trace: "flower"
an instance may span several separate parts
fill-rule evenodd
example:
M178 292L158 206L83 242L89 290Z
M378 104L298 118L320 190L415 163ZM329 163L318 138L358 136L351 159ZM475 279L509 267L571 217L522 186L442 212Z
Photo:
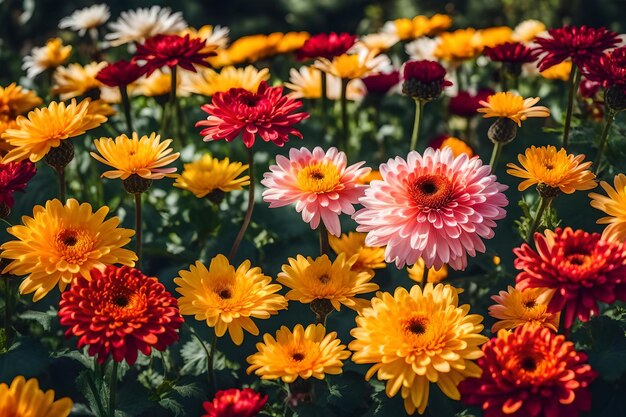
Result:
M99 97L99 90L102 84L97 78L98 73L108 65L104 62L93 62L84 66L77 63L70 64L66 67L58 67L54 73L53 80L53 92L59 95L61 100L66 100L84 95L91 95L92 91L97 91L96 98Z
M76 32L81 36L85 35L88 30L94 29L104 24L109 19L110 15L109 7L105 4L98 4L76 10L69 16L62 18L58 26L61 29L69 29Z
M421 15L416 16L411 19L407 18L402 18L386 23L383 28L383 31L395 35L401 40L405 40L414 39L423 36L430 36L447 29L451 26L452 20L450 16L441 14L434 14L431 18Z
M100 69L95 78L100 82L110 87L115 87L126 86L138 80L145 73L145 69L139 66L133 61L120 60L116 62L111 63Z
M117 46L132 42L141 42L148 38L152 37L159 34L171 34L179 32L186 28L187 24L183 18L181 12L172 13L171 8L164 8L155 5L150 8L140 8L122 12L116 22L109 23L109 27L112 31L104 36L112 46Z
M297 212L302 212L303 220L309 224L313 230L319 226L321 220L326 228L332 235L340 236L341 230L339 215L343 213L350 215L355 211L353 205L357 203L363 194L364 186L358 184L358 179L369 172L369 168L360 168L365 162L361 162L348 166L346 154L333 147L326 152L320 147L316 147L311 151L304 147L300 149L292 148L289 152L289 158L281 155L276 155L276 165L270 165L270 172L264 174L264 179L260 182L267 188L263 193L264 201L270 203L270 208L282 207L295 203Z
M215 192L222 195L227 192L238 190L250 184L250 177L247 175L239 177L242 173L249 169L249 165L244 165L240 162L230 162L229 158L225 158L221 160L212 157L207 153L201 158L191 163L185 164L182 174L177 176L173 186L190 191L198 198L202 198Z
M435 60L435 51L439 42L435 39L423 36L405 45L405 51L411 60L419 61L420 60Z
M423 257L426 267L440 269L445 263L456 270L463 269L467 266L467 255L475 256L476 252L485 252L485 246L482 240L494 237L495 221L506 217L504 207L509 203L502 192L508 187L496 182L496 176L490 174L490 169L476 156L470 159L465 153L455 158L451 149L434 150L428 147L422 155L414 151L408 154L407 160L397 157L380 166L383 181L373 181L359 200L364 207L352 217L359 225L356 231L367 232L366 244L370 246L386 246L385 257L387 262L395 262L399 269L406 264L412 265Z
M310 37L310 34L307 32L286 32L280 39L276 44L275 49L275 54L283 54L299 50Z
M395 70L388 73L374 73L362 78L362 82L363 82L367 90L368 94L378 94L382 95L386 94L394 87L400 82L400 75L399 71Z
M269 334L263 335L263 342L257 343L256 347L258 351L246 359L250 365L247 370L248 375L253 372L263 379L280 379L287 383L292 383L299 377L303 379L316 378L322 380L326 374L334 375L341 374L343 365L342 361L349 358L350 353L337 337L337 332L326 333L326 328L321 324L311 324L305 329L301 324L297 324L292 332L284 325L276 332L276 339Z
M480 43L480 36L473 27L465 29L458 29L453 32L445 32L440 35L438 43L434 53L435 58L447 61L462 61L474 58L482 52L482 47Z
M216 54L212 51L208 52L202 52L206 47L204 41L198 38L191 38L190 35L181 36L177 35L156 35L145 40L145 42L137 45L137 50L133 60L144 62L143 68L145 69L148 76L156 70L166 66L171 68L180 67L192 72L196 72L195 65L204 66L209 66L205 59Z
M548 30L548 37L539 37L534 40L539 45L537 50L543 55L538 64L539 70L542 71L569 58L579 67L583 67L587 63L600 58L605 50L616 46L619 42L619 38L617 34L604 27L598 28L593 28L585 26L565 26L561 28L553 29Z
M563 326L569 330L576 316L583 322L588 321L591 315L597 315L599 311L597 301L612 304L617 300L626 301L626 246L620 242L603 240L598 233L588 233L582 230L573 231L570 227L564 229L558 228L553 232L547 229L544 235L536 233L534 237L536 252L527 243L513 251L516 255L515 266L521 272L516 276L517 289L538 288L549 289L552 294L548 304L548 313L562 312Z
M479 102L483 107L476 110L480 113L484 113L483 118L497 117L502 118L507 118L517 123L521 128L521 122L526 120L529 117L549 117L550 113L549 108L542 106L533 106L540 100L539 97L525 99L517 94L508 92L498 92Z
M506 26L499 26L497 27L493 27L480 30L477 35L477 42L480 44L481 48L494 47L513 41L513 30Z
M571 194L578 190L588 190L596 187L595 176L589 169L591 162L583 162L585 155L578 155L568 154L565 149L558 150L553 146L546 146L538 148L533 145L525 151L524 155L518 155L518 160L522 167L520 167L512 163L507 163L507 173L513 176L525 179L518 186L518 191L523 191L535 184L546 186L557 189L566 194Z
M541 76L547 79L556 80L566 81L569 79L572 68L572 61L567 60L552 66L540 72Z
M35 165L29 161L22 161L18 162L0 163L0 207L12 208L14 204L14 199L13 194L16 192L23 192L30 180L35 175L36 171Z
M513 40L519 42L532 42L536 37L546 31L546 27L545 24L537 20L529 19L523 21L516 26L513 31Z
M378 170L371 170L366 174L359 178L358 183L361 184L366 185L371 183L372 181L377 180L382 180L382 176Z
M211 69L202 69L186 78L186 84L182 87L191 93L211 96L218 92L225 93L232 88L238 88L246 90L252 93L256 93L261 82L269 80L270 76L269 69L265 68L258 71L253 65L249 65L244 68L236 68L232 66L223 67L219 73Z
M399 39L395 34L386 32L380 32L378 33L373 33L366 35L360 37L358 41L353 47L353 51L359 48L363 48L370 51L374 51L377 53L385 52L391 48L397 43L398 43Z
M491 95L496 93L490 89L480 89L474 94L468 91L459 91L456 96L451 97L448 105L448 109L451 114L467 118L470 118L476 115L481 105L480 102L486 100Z
M328 34L321 34L315 35L306 40L302 46L297 51L296 56L298 60L303 60L321 58L325 58L329 60L346 53L355 43L358 36L347 33L338 33L333 32Z
M68 417L73 406L72 399L65 397L54 401L55 394L53 390L44 391L40 389L38 380L34 378L27 380L22 376L16 376L9 385L0 382L0 415L4 416L29 417Z
M608 196L590 192L589 196L592 200L590 204L593 207L606 213L608 215L602 218L597 221L598 224L608 224L602 233L603 239L626 242L626 175L619 174L614 177L614 188L607 182L601 180L600 184Z
M5 87L0 86L0 116L5 116L12 119L40 105L42 101L35 92L24 89L20 86L16 85L16 83L13 83Z
M622 111L626 107L624 97L626 94L626 47L620 47L606 53L597 60L587 62L583 69L583 73L587 82L595 82L597 86L602 85L606 90L604 96L604 102L611 111L616 112ZM581 89L584 84L581 83Z
M403 68L403 77L402 92L407 95L417 100L430 101L438 98L445 87L452 85L451 81L445 80L446 71L444 67L436 61L410 61L406 63Z
M326 58L321 58L315 61L313 66L327 73L342 79L350 79L361 78L372 73L385 72L385 69L390 66L390 59L385 55L377 55L375 51L360 50L359 53L348 53L337 56L330 60Z
M72 48L70 45L64 46L62 42L61 38L54 38L47 41L46 45L42 47L36 47L31 50L31 54L24 57L23 61L22 68L27 71L27 77L32 79L49 69L53 69L65 63L69 58Z
M462 154L466 154L471 158L474 154L472 148L464 141L458 138L454 137L444 134L437 137L428 144L434 149L442 149L448 147L452 150L453 156L456 157Z
M229 28L220 26L204 25L197 30L193 28L187 27L177 34L183 36L188 34L193 38L198 38L204 41L207 46L206 52L212 51L216 48L226 48L229 40Z
M322 85L322 71L312 66L304 66L297 70L294 68L290 68L290 82L284 83L285 87L289 88L293 92L288 93L289 97L296 98L316 99L321 97ZM341 93L341 79L330 74L326 74L327 80L327 98L331 100L339 100ZM361 80L358 79L348 80L346 95L347 100L357 101L363 97L363 90Z
M470 308L468 304L459 306L457 289L449 285L427 283L423 290L415 284L409 291L401 287L397 288L393 295L386 292L380 293L372 299L371 307L364 309L356 319L357 327L350 332L355 339L348 345L353 352L352 361L358 364L373 364L366 374L367 381L376 374L378 379L387 382L386 394L390 397L395 396L400 390L407 414L412 414L417 410L422 415L428 404L430 381L435 382L444 394L453 399L460 399L460 394L456 386L466 377L480 377L480 370L473 361L482 356L479 345L489 340L480 334L483 328L481 315L468 314Z
M354 310L359 311L364 307L369 304L368 300L357 298L355 296L378 290L378 285L369 281L374 277L367 271L353 269L353 265L357 262L358 256L354 255L348 258L347 253L339 253L335 261L331 261L327 255L323 255L315 259L299 255L295 258L288 258L289 264L282 265L282 272L278 274L277 281L290 289L286 296L287 300L295 300L306 304L311 303L315 300L328 300L338 312L342 304Z
M207 401L203 403L203 407L206 413L201 417L255 417L267 403L268 395L263 396L254 390L249 388L245 388L241 390L233 388L226 390L219 390L212 401Z
M209 60L213 66L235 65L246 62L252 63L256 61L276 54L276 47L285 34L277 32L267 35L259 34L241 37L232 43L227 50L221 51L221 55L218 51L218 56Z
M374 275L374 269L382 269L386 267L384 256L384 248L380 247L370 247L365 244L365 240L366 234L355 232L349 232L349 234L343 234L339 237L329 236L329 242L330 246L337 255L344 253L346 258L351 259L353 255L357 255L357 260L351 265L351 270L359 272L364 271Z
M160 136L153 132L149 136L145 135L140 138L137 132L133 132L132 137L122 134L114 139L105 137L94 140L94 145L100 154L90 152L91 157L116 169L104 172L101 176L111 179L119 178L125 180L133 174L146 179L161 179L175 172L177 168L162 168L179 158L180 153L172 153L174 149L167 147L171 144L172 138L160 142Z
M499 320L492 326L491 331L496 334L500 329L511 330L528 323L540 326L544 326L556 332L558 331L559 321L559 312L548 312L547 309L550 293L542 288L528 288L522 291L511 286L508 286L507 291L500 291L498 295L491 296L491 299L497 303L489 307L489 315Z
M424 261L421 257L417 262L407 269L407 273L409 278L414 281L418 283L423 283L425 278L427 283L432 283L436 284L444 280L448 277L448 270L447 265L444 265L439 269L432 267L426 270Z
M214 328L217 336L222 337L228 331L231 338L236 345L241 345L244 337L243 329L256 336L260 333L252 318L266 319L282 310L287 308L287 302L283 296L277 293L282 287L277 284L273 284L271 278L263 274L260 268L256 267L252 268L250 261L246 260L236 269L231 265L226 257L222 255L218 255L212 259L208 269L199 260L188 270L179 270L179 277L174 279L174 283L179 286L175 289L181 296L179 300L180 310L183 315L194 315L196 320L205 320L208 326Z
M0 257L13 260L2 272L17 275L28 275L21 284L19 289L21 294L35 293L32 301L38 301L42 298L58 284L62 292L76 277L81 276L88 280L93 269L101 270L107 265L118 263L133 266L138 257L132 251L121 248L128 243L135 232L129 229L118 228L120 221L117 216L105 221L109 208L105 206L94 213L90 204L86 203L79 204L75 199L68 199L64 206L58 199L46 201L45 207L38 205L33 208L33 217L26 216L22 217L23 224L9 227L6 231L17 239L2 244Z
M171 90L171 75L168 71L156 70L149 76L144 76L138 79L135 83L132 90L132 94L136 96L161 97L159 96L169 95ZM180 88L184 77L177 77L177 87L176 92L177 96L183 95L187 92Z
M4 163L28 158L33 162L39 161L53 148L58 148L63 140L84 134L88 130L95 128L106 121L107 117L89 112L90 99L86 99L78 103L73 98L69 105L63 103L51 102L47 107L30 111L27 117L18 116L16 120L17 127L6 130L1 137L14 147L4 158Z
M547 328L530 325L525 325L512 332L500 330L497 336L481 347L485 355L477 361L482 371L482 375L466 379L459 386L464 403L481 406L486 415L496 417L554 417L577 416L579 411L588 411L591 407L591 395L588 389L589 385L597 375L586 362L588 357L583 353L575 351L573 343L566 341L565 336L556 334Z
M519 42L504 42L506 43L499 44L493 47L486 47L482 53L495 62L499 62L515 64L520 64L532 62L536 60L539 54L537 50L529 47Z
M204 137L204 141L209 141L221 139L231 142L241 134L246 147L251 148L257 135L267 142L271 141L278 146L283 146L289 139L290 134L302 139L302 134L294 128L295 124L307 118L309 114L304 112L296 113L291 113L302 106L303 103L288 96L284 96L282 87L269 87L266 82L262 80L256 93L239 88L233 88L224 93L214 93L212 103L203 105L201 109L210 115L207 119L197 122L195 126L207 126L200 132Z
M61 325L68 327L65 333L66 337L78 336L78 349L88 346L88 355L97 356L97 361L102 364L111 356L116 363L125 360L131 367L136 362L139 351L145 355L150 355L152 349L163 351L179 339L178 330L184 322L178 308L177 301L155 277L148 277L138 270L127 266L119 267L109 265L102 271L96 269L92 270L90 280L80 276L62 296L58 313Z

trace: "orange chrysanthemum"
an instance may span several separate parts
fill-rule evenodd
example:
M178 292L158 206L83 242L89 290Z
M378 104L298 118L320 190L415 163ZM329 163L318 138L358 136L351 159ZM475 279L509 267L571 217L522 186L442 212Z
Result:
M41 104L42 100L35 92L24 89L20 86L16 85L16 83L13 83L5 87L0 86L0 116L5 116L9 118L15 118Z
M459 29L452 32L444 32L438 37L439 41L434 52L434 56L439 59L446 61L462 61L472 59L479 55L482 50L479 33L473 28Z
M66 417L70 414L73 404L70 398L65 397L54 401L55 393L53 390L44 391L40 389L38 380L34 378L27 380L22 376L17 376L12 381L10 386L4 383L0 383L0 416L11 417Z
M100 71L107 66L107 62L93 62L84 66L75 62L65 67L60 67L56 69L53 79L54 83L53 90L54 94L59 94L61 100L66 100L88 94L93 90L99 90L103 85L96 77Z
M349 232L349 234L343 234L339 237L329 235L329 243L334 252L338 254L344 253L349 260L352 256L357 255L357 259L352 265L351 270L359 272L367 272L374 275L374 269L382 269L386 267L385 258L385 251L384 247L370 247L365 244L366 233L354 232Z
M191 191L196 197L201 198L207 196L211 199L214 197L216 201L221 201L225 193L236 190L240 190L245 186L250 184L249 175L239 176L249 169L249 165L245 165L240 162L230 162L229 157L222 160L215 158L206 153L203 157L195 161L184 165L183 172L176 177L175 187Z
M506 291L500 291L499 294L491 297L497 304L493 305L489 307L489 315L499 320L492 326L491 331L496 333L501 329L511 330L528 323L547 327L556 332L559 324L559 313L551 313L547 311L548 303L551 294L543 288L528 288L524 290L519 290L509 285Z
M539 101L538 97L525 99L517 94L510 92L498 92L488 97L486 101L481 100L479 103L484 107L476 109L480 113L484 113L484 118L496 117L512 119L516 124L521 127L521 122L530 117L549 117L550 113L549 108L542 106L534 106Z
M425 268L425 263L424 259L420 258L417 262L407 269L408 277L412 280L418 283L438 283L444 280L448 277L448 266L444 264L441 268L438 269L434 267L429 268Z
M618 174L614 179L614 188L608 183L604 181L599 183L608 196L590 192L589 196L592 200L590 204L593 207L606 213L608 215L602 218L597 221L598 224L605 224L607 225L603 232L603 238L609 240L616 240L622 242L626 242L626 175L622 174Z

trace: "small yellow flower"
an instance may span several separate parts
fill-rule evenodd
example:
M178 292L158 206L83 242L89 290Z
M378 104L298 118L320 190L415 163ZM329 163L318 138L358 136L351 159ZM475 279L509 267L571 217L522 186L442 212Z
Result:
M11 417L66 417L70 414L73 404L72 400L66 397L56 400L54 390L42 391L39 386L38 380L34 378L27 380L22 376L17 376L12 381L10 386L4 383L0 383L0 416Z
M471 157L474 155L473 149L464 141L453 136L445 138L439 147L441 149L446 147L450 147L455 157L456 157L462 154L465 154Z
M44 71L55 68L63 64L68 60L72 50L70 45L64 46L60 38L54 38L47 41L46 45L43 47L36 47L32 49L31 54L25 57L22 68L26 70L28 78L33 78Z
M541 288L531 288L520 291L509 285L506 291L500 291L499 294L491 297L497 304L493 305L489 307L489 315L499 320L491 328L492 333L496 333L502 329L511 330L528 323L549 328L556 332L559 324L559 314L547 313L547 306L551 295L549 291Z
M25 89L13 83L5 87L0 86L0 116L5 116L11 119L14 119L18 116L42 104L42 100L38 97L36 93Z
M448 275L448 270L447 265L444 265L439 269L432 267L426 270L424 260L420 258L416 263L407 269L408 276L412 280L419 283L423 283L426 276L426 283L438 283L446 279Z
M331 61L325 58L321 58L314 62L314 66L319 69L327 73L342 79L352 79L361 78L371 73L382 71L383 67L389 63L389 58L383 55L376 56L376 51L371 51L363 50L358 53L348 53L337 56Z
M453 32L445 32L440 35L438 39L438 43L434 52L436 58L446 61L462 61L472 59L481 53L482 49L479 32L472 28L460 29Z
M525 179L518 186L518 191L523 191L535 184L542 185L557 189L566 194L571 194L578 190L589 190L596 187L595 175L588 169L592 162L583 162L585 155L579 155L567 154L566 149L557 150L554 146L540 147L530 146L523 154L517 155L521 167L511 163L507 163L507 173L513 176Z
M343 361L350 357L350 353L337 337L337 332L332 332L327 334L324 326L320 324L310 324L306 329L299 323L292 332L286 326L282 326L276 333L276 338L269 334L263 335L263 342L256 345L258 352L248 357L247 361L250 365L247 370L248 375L253 372L263 379L281 379L286 383L292 383L298 378L307 379L311 378L324 379L326 374L337 375L342 373Z
M626 175L619 174L614 177L614 188L608 183L604 181L600 182L601 186L607 194L607 196L595 193L590 193L589 196L592 200L590 204L593 207L606 213L608 215L602 218L597 221L598 224L605 224L607 225L603 232L603 239L616 240L622 242L626 242Z
M497 27L492 27L478 31L479 41L481 48L490 47L494 47L504 43L513 41L513 31L511 28L504 26Z
M200 70L196 73L192 73L185 79L185 83L180 87L192 93L210 96L218 92L225 92L233 88L241 88L251 92L256 92L261 82L266 81L270 78L269 69L265 68L258 71L254 66L250 65L244 68L236 68L232 66L224 67L218 72L209 68Z
M413 19L405 18L397 19L385 25L386 32L394 34L401 40L406 40L415 39L424 36L431 36L449 28L452 24L452 20L450 16L441 14L436 14L430 18L422 15L415 16Z
M366 246L365 241L366 233L351 232L348 234L342 234L340 238L329 234L329 243L334 252L338 254L343 253L349 259L356 255L357 259L352 265L351 270L359 272L367 272L373 275L375 269L382 269L386 267L385 258L385 247L372 247Z
M540 100L538 97L525 99L517 94L510 92L498 92L488 97L486 101L479 102L483 107L478 109L477 111L484 114L483 118L497 117L508 118L514 121L517 125L521 127L521 122L530 117L549 117L550 113L549 108L542 106L533 106Z
M246 62L252 63L275 54L276 47L284 35L278 32L267 35L259 34L241 37L232 43L225 52L226 57L222 58L229 65L234 65Z
M229 157L222 160L212 157L208 153L200 159L191 163L185 164L182 174L177 176L173 186L190 191L198 198L202 198L217 190L224 192L228 192L242 189L242 187L250 184L249 175L238 177L249 168L249 165L244 165L239 162L230 162Z
M306 32L286 32L276 45L275 49L275 53L278 54L288 53L296 50L302 47L306 41L310 38L310 34Z
M175 172L177 168L162 168L179 158L180 153L172 153L173 149L167 147L172 143L171 138L160 142L160 136L153 132L148 136L144 135L140 139L137 132L133 132L132 137L122 134L114 139L105 137L95 140L94 144L100 155L94 152L90 152L91 157L116 169L104 172L101 176L111 179L119 178L125 180L134 174L146 179L160 179Z
M569 79L572 68L572 61L567 60L548 68L540 73L543 78L554 80L559 80L566 81Z
M372 170L359 179L359 184L364 184L366 185L371 183L372 181L377 180L381 180L383 179L381 174L380 171L376 170Z
M65 67L60 67L56 69L53 79L54 84L53 89L54 94L59 94L61 100L65 100L76 97L88 94L93 90L99 90L103 85L95 78L99 71L107 65L106 62L93 62L84 66L75 62Z

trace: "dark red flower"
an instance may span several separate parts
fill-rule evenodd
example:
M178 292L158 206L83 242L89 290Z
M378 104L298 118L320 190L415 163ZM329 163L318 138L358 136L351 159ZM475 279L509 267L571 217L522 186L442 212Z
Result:
M144 74L146 69L145 67L141 67L132 61L121 60L114 63L110 63L97 73L96 79L102 83L110 87L115 87L126 86L137 80L139 78Z
M253 145L257 134L266 142L272 141L278 146L283 146L289 139L290 134L302 139L302 134L292 126L309 117L307 112L291 113L302 106L302 102L284 95L282 87L269 87L266 82L261 82L256 94L241 88L233 88L225 92L219 92L213 95L211 104L202 105L201 109L210 115L207 119L197 122L196 126L208 126L201 131L205 141L222 139L231 142L241 134L244 143L249 149Z
M600 58L605 50L616 46L619 42L619 38L617 34L603 27L599 28L593 28L585 26L565 26L561 28L548 30L549 37L545 38L541 37L536 38L535 41L539 46L537 49L539 53L544 54L538 64L539 70L543 71L569 58L580 68L584 67L587 63Z
M583 68L583 75L589 80L600 83L605 89L615 85L626 87L626 47L621 47L604 54L597 60L587 62Z
M453 97L451 97L448 106L450 114L462 117L469 118L473 117L477 115L477 109L481 107L480 101L486 101L488 97L494 93L494 91L490 89L481 89L474 95L467 91L459 91L457 95Z
M252 389L248 388L242 390L234 389L221 390L216 393L215 398L211 401L204 402L203 406L206 412L202 417L255 417L265 405L269 396L263 396Z
M188 35L183 36L175 35L157 35L150 38L146 39L144 43L137 45L137 50L133 59L135 61L145 61L144 67L148 76L154 71L163 67L167 66L171 68L179 66L189 71L196 72L194 65L210 66L205 59L216 54L215 52L201 52L206 46L205 41L199 38L192 38Z
M444 67L436 61L421 60L419 61L410 61L405 63L403 71L403 82L402 89L403 93L413 98L428 101L438 98L444 87L452 85L451 81L445 80L446 71Z
M19 162L0 163L0 207L2 207L2 211L10 210L14 204L14 198L13 194L18 191L23 192L31 178L36 174L36 165L29 161L21 161Z
M579 92L582 97L589 98L594 98L602 86L601 82L593 81L586 78L581 80L579 87Z
M65 333L67 337L75 336L79 338L78 349L88 345L88 355L97 356L98 363L104 363L111 354L114 361L119 362L125 360L131 366L135 363L139 351L148 356L153 348L162 351L179 339L178 330L182 325L183 319L179 311L177 301L156 278L146 276L136 269L125 266L121 267L108 266L101 272L95 269L91 271L91 281L79 276L69 289L63 293L58 314L61 325L69 327Z
M543 288L551 290L553 294L548 306L548 312L552 313L561 312L561 319L565 328L570 328L576 316L585 323L591 316L599 313L598 301L610 304L617 300L626 301L626 245L617 241L603 240L598 233L588 233L582 230L574 231L570 228L557 228L554 232L547 230L544 234L536 233L534 238L537 252L527 244L513 250L517 257L514 264L517 269L522 271L516 277L517 287L520 291L529 288Z
M497 62L521 64L525 63L534 62L540 53L534 48L530 48L523 44L518 42L507 42L491 47L485 47L483 54L493 61Z
M333 32L328 34L320 34L310 37L298 51L297 50L296 56L298 60L303 60L319 58L325 58L331 60L335 57L346 53L355 43L358 36L347 33L342 33L338 34Z
M367 76L361 79L365 85L368 93L379 94L383 95L388 93L390 89L399 83L399 71L393 71L389 73L378 73Z
M577 417L580 411L588 411L591 407L590 383L598 376L587 362L587 354L576 351L572 342L567 341L563 335L558 335L547 328L529 324L516 328L513 333L502 329L498 335L482 346L484 357L478 359L477 364L482 370L481 378L468 378L460 383L461 400L467 404L481 406L485 417Z

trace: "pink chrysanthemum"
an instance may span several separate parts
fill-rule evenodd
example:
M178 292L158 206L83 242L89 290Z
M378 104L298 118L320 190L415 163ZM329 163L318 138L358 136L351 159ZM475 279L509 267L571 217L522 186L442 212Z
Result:
M407 160L397 157L380 166L380 170L383 180L373 181L360 201L364 207L352 217L359 223L357 231L369 232L365 243L369 246L386 246L385 257L387 262L395 262L399 269L406 264L414 264L422 257L427 268L441 268L445 263L457 270L466 268L468 255L475 256L476 252L485 252L485 246L482 239L491 239L494 234L495 221L506 217L504 207L509 203L503 192L508 187L500 184L478 157L469 158L465 153L455 158L451 149L435 150L428 148L422 156L416 152L409 153Z
M345 153L339 151L334 147L325 152L321 147L317 147L310 151L304 147L300 149L292 148L289 153L289 158L279 155L275 158L277 165L270 166L270 172L264 174L264 179L260 182L268 188L263 193L264 201L270 203L270 208L280 207L295 203L297 212L302 212L303 220L311 225L313 229L317 228L321 220L330 233L336 236L341 236L341 228L339 217L341 213L352 215L355 211L353 205L358 202L366 186L359 185L359 179L370 172L370 168L361 168L364 161L348 166Z

